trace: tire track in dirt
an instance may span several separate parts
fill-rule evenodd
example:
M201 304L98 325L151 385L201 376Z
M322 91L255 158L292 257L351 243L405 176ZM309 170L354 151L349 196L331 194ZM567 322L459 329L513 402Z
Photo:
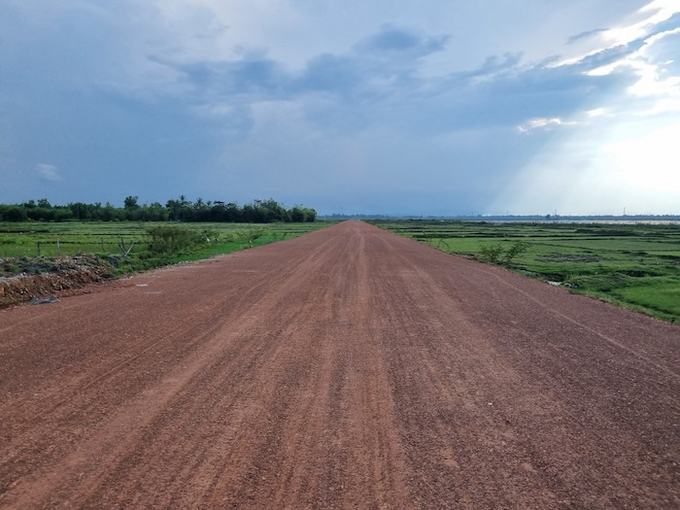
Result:
M201 263L175 267L94 288L90 294L69 297L53 305L0 311L0 508L675 508L680 505L680 441L679 328L474 262L458 259L358 222L348 222L303 237Z

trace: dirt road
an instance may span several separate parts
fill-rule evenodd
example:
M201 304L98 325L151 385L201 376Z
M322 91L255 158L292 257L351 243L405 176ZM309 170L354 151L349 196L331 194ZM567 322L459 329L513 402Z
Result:
M359 222L347 222L303 237L197 264L179 266L94 288L91 293L65 298L56 304L18 307L0 312L0 508L247 508L356 508L360 509L517 508L680 508L680 328L472 261L458 259Z

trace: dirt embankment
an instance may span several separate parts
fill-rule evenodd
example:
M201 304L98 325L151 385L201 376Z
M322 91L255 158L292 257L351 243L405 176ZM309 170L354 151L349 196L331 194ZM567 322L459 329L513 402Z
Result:
M112 266L105 261L97 257L88 255L81 255L73 257L66 257L47 258L43 257L12 259L0 259L1 274L11 274L11 276L0 277L0 308L58 295L62 295L67 291L80 288L87 284L102 281L112 276Z

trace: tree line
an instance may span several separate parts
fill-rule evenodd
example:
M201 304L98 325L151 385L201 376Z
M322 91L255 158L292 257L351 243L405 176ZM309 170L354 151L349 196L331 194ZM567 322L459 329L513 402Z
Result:
M158 202L140 205L137 196L129 196L125 198L123 207L117 207L110 204L73 202L66 205L53 205L46 199L33 200L20 204L0 205L0 221L16 222L29 221L51 221L55 222L74 221L157 221L259 223L288 222L312 222L316 220L317 213L314 209L296 205L288 209L273 199L263 200L256 200L242 206L232 202L227 203L220 201L204 201L200 198L192 202L184 196L167 201L165 206Z

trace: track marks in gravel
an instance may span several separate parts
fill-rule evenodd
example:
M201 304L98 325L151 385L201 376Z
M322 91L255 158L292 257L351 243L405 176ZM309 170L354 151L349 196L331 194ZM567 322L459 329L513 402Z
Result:
M0 508L676 508L680 503L679 366L680 342L679 328L496 269L446 255L356 221L348 222L306 236L198 264L179 266L95 288L91 294L70 297L48 307L21 307L0 312L4 331L0 339Z

